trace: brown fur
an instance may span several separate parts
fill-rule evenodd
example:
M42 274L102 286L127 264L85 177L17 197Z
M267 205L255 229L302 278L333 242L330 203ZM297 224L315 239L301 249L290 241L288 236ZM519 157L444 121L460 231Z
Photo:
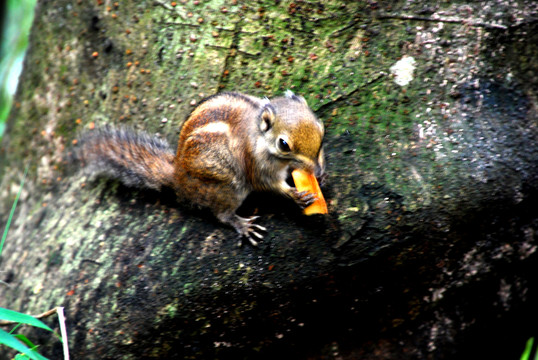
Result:
M273 191L293 198L302 207L313 201L311 195L300 194L285 181L291 170L299 168L322 175L323 171L323 154L321 147L324 132L322 123L318 120L302 98L288 92L285 97L279 97L269 101L238 93L222 93L208 98L195 109L183 125L180 133L176 155L173 154L166 142L155 137L125 129L108 127L83 134L75 154L90 173L102 173L118 178L127 185L159 189L163 186L172 187L180 198L201 206L210 208L219 220L234 227L241 236L246 236L253 243L252 235L261 237L256 231L264 228L251 223L255 218L242 218L234 213L249 193L254 190Z

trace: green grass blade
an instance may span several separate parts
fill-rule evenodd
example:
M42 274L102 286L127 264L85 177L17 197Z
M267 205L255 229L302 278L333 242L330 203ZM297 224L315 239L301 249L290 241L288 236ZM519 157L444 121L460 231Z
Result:
M524 350L520 358L520 360L529 360L533 345L534 341L534 338L532 337L530 338L529 338L527 342Z
M20 188L18 192L14 202L9 216L6 224L2 238L0 242L0 255L1 257L3 247L11 222L13 216L15 211L16 206L23 188L24 183L28 170L29 166L27 166L25 170L24 175L21 181Z
M32 349L35 349L37 346L30 341L25 335L21 334L18 334L14 335L16 338L27 346Z
M15 360L26 360L30 359L27 355L23 354L17 354L14 359Z
M16 330L18 328L23 325L20 323L19 322L16 326L9 331L10 334L13 334Z
M0 346L2 344L22 353L23 353L30 358L34 360L48 360L46 358L36 352L31 350L27 346L22 343L14 336L1 329L0 330Z
M3 308L0 308L0 319L1 319L18 323L21 323L30 325L44 329L53 332L53 330L41 321L29 315L21 313L11 310Z

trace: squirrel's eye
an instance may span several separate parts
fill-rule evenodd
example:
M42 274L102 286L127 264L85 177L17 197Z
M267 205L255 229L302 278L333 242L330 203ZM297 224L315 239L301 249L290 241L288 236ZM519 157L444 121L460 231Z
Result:
M277 143L278 145L279 150L284 153L288 153L292 150L291 149L289 145L285 139L281 138L279 138Z

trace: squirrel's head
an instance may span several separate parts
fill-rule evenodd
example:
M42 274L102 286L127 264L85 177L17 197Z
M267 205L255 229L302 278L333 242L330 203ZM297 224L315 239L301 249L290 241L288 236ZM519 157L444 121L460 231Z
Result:
M324 158L322 144L324 133L324 126L309 107L302 96L297 96L288 89L283 97L277 97L270 100L266 99L259 116L259 128L263 135L269 152L273 156L285 161L289 161L290 167L294 169L302 169L314 173L317 177L321 176L324 170Z

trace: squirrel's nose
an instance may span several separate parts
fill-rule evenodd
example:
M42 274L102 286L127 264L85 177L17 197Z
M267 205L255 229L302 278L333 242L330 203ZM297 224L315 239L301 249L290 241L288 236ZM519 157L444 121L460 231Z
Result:
M320 164L316 164L315 169L315 174L316 178L320 178L323 177L324 173L324 169L323 168Z

